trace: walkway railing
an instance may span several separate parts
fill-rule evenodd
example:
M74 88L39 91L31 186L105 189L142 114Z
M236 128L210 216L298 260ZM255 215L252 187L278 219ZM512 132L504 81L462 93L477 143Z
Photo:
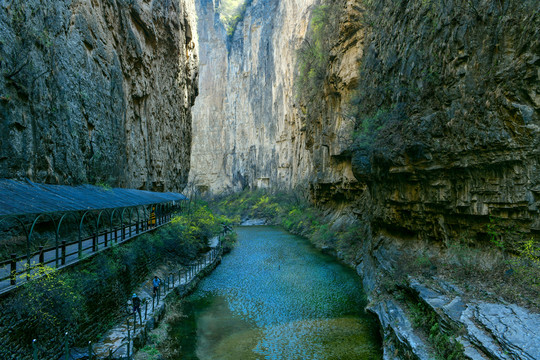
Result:
M190 284L202 270L211 265L219 258L222 253L221 241L219 241L217 246L189 265L168 274L165 279L161 282L156 296L152 296L143 298L142 303L143 307L138 320L135 312L127 315L120 326L123 334L125 334L116 348L112 347L105 348L89 341L87 347L79 348L72 346L70 333L66 333L61 353L57 355L60 360L66 360L76 358L82 358L91 360L104 359L121 359L132 360L132 356L134 355L133 340L137 334L137 330L141 331L146 326L142 323L145 322L153 315L155 311L165 300L166 295L176 287L182 285L186 286ZM43 350L39 348L36 338L32 343L33 349L32 360L41 360Z
M177 272L171 272L168 275L160 285L156 296L152 298L152 308L150 314L154 314L155 309L159 307L160 301L163 303L167 294L176 287L181 285L188 286L194 278L204 269L215 262L222 253L221 243L220 241L218 248L214 248L203 256L185 268L177 270ZM135 350L133 347L133 339L137 334L137 329L144 329L143 321L146 322L148 318L148 309L150 302L146 300L144 311L144 318L143 320L142 309L139 319L139 324L137 324L137 314L134 312L126 318L126 322L127 336L121 346L113 351L109 348L109 353L118 353L123 346L126 346L125 355L127 360L131 360ZM176 278L176 273L179 275Z
M70 241L62 241L57 245L45 248L41 246L38 251L29 254L17 256L16 254L12 254L9 260L0 261L0 294L10 291L17 286L29 280L30 276L35 270L37 266L49 265L60 268L78 263L84 257L91 256L109 247L113 244L119 244L169 223L172 217L171 213L153 218L149 218L115 227L110 230L98 233L80 240Z

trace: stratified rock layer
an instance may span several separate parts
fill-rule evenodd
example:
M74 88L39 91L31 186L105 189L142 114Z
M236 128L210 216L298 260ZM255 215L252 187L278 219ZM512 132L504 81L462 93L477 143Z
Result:
M490 217L497 217L502 225L515 229L516 233L538 235L540 225L538 188L540 184L539 160L540 130L540 110L539 91L540 53L538 1L511 2L481 1L428 2L416 1L398 3L381 0L366 8L365 21L377 25L369 29L360 74L360 90L359 117L366 122L376 122L381 128L368 144L361 137L353 147L352 163L355 177L368 184L370 216L369 221L389 231L397 231L425 240L442 240L466 238L480 241L486 239L486 226Z
M415 250L430 251L458 244L462 239L478 247L495 246L489 239L503 241L506 249L517 253L521 240L533 238L538 247L539 229L539 186L540 104L538 100L540 77L540 52L538 2L454 1L402 1L379 0L363 4L356 2L361 25L353 31L344 31L349 23L347 12L343 19L340 39L334 48L336 55L330 62L324 97L330 113L340 111L332 102L335 90L341 99L352 92L341 90L340 79L346 79L332 67L341 60L353 37L363 43L358 75L358 90L350 107L356 118L355 133L349 159L357 183L346 186L328 171L311 182L313 199L335 209L337 204L343 204L357 215L365 225L364 250L358 256L358 270L372 301L372 309L381 320L386 336L395 337L400 344L419 358L434 358L409 328L406 314L399 307L399 302L385 294L381 284L382 274L393 276L401 271L397 260L401 254L412 254ZM538 341L517 340L538 331L537 316L514 305L492 304L476 300L462 304L466 309L457 323L467 329L461 340L470 359L537 358ZM308 118L308 133L332 134L332 120L325 126L324 120ZM387 359L398 358L389 345L384 353ZM455 296L443 304L447 307L455 306ZM506 315L494 316L494 308ZM354 197L349 187L354 184Z
M191 106L197 93L197 59L194 5L193 1L176 0L170 1L27 1L18 0L11 2L3 2L0 8L0 110L0 177L21 179L26 177L37 182L72 184L83 183L107 183L111 185L158 190L182 189L187 179L191 141Z

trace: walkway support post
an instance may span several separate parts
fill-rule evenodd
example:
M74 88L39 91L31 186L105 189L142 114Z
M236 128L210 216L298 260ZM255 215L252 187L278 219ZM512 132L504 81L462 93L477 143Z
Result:
M33 351L33 358L34 360L38 360L38 351L36 343L36 339L33 339L32 343Z
M145 321L147 318L148 302L146 299L145 299Z
M65 360L69 360L69 345L68 336L68 332L66 332L65 335Z
M11 254L10 273L10 284L12 285L16 285L16 277L17 271L16 267L17 259L16 261L17 255L15 254Z
M44 264L44 246L39 246L39 265L43 266Z
M80 259L82 256L82 222L84 219L84 215L79 226L78 243L78 258Z
M61 265L65 265L66 261L66 242L64 239L61 244Z
M58 268L59 264L59 228L60 224L59 223L57 227L56 225L55 236L55 268Z
M128 334L127 335L127 356L128 360L130 359L130 346L131 338L129 322L129 318L127 318L127 330Z
M90 340L88 343L88 352L89 360L93 360L93 354L92 343Z

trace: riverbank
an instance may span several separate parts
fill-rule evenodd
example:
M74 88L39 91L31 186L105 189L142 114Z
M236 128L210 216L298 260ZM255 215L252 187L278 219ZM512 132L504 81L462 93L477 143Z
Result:
M318 248L337 257L347 265L354 268L357 261L358 254L361 250L361 244L358 239L367 235L363 226L353 214L346 211L337 212L329 210L324 211L313 207L300 193L292 192L288 193L282 192L270 193L263 191L244 191L212 200L209 205L215 213L223 214L241 223L248 225L256 224L279 225L293 234L305 237Z
M197 260L186 267L179 265L175 268L167 267L158 272L163 280L160 287L160 293L157 297L152 295L152 278L147 279L136 291L142 301L141 318L128 315L125 320L109 332L102 341L95 346L94 353L98 358L104 358L110 356L111 360L130 358L134 354L140 349L144 348L150 338L153 331L167 315L167 304L171 297L177 299L185 296L192 292L199 282L219 265L223 251L220 239L216 237L211 240L210 250Z
M529 275L538 273L538 263L526 252L499 256L497 248L484 248L463 242L444 244L410 241L404 242L389 234L374 237L372 229L364 224L346 209L314 209L296 193L240 192L217 200L213 206L216 211L243 219L264 218L270 223L280 224L291 232L304 236L325 253L333 255L356 270L362 280L369 299L368 309L378 316L385 338L385 359L406 359L413 355L420 359L508 359L512 358L539 359L540 341L531 336L539 331L538 277ZM520 336L508 338L508 331Z

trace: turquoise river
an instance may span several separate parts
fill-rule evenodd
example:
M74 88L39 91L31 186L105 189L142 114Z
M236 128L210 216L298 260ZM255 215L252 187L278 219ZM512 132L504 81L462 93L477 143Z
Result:
M221 360L266 359L382 359L379 331L376 321L364 311L365 299L359 277L350 269L344 266L331 257L321 253L306 240L288 233L277 227L259 226L237 228L238 243L231 253L224 256L222 262L208 277L201 281L196 291L181 302L183 316L171 326L169 335L179 344L181 355L178 359L217 359Z

